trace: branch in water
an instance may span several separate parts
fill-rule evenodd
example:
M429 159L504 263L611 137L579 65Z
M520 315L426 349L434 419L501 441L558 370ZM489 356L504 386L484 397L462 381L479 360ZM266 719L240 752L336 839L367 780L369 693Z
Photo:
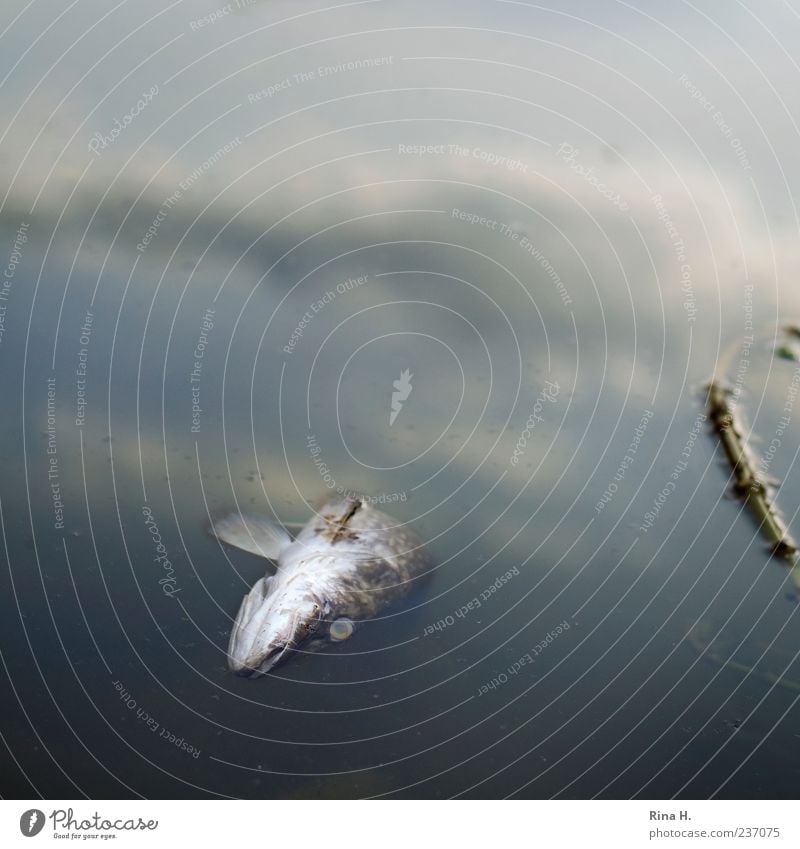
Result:
M798 548L772 502L770 488L758 475L754 463L735 420L733 408L729 402L731 392L715 380L708 385L707 407L709 418L721 442L734 474L736 491L743 497L758 521L762 532L768 539L774 552L794 564L797 559Z

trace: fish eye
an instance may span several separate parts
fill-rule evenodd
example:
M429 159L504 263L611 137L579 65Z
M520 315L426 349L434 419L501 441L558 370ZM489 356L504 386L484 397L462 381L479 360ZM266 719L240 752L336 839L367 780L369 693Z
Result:
M330 638L334 641L343 641L348 639L354 633L354 625L353 621L346 617L342 617L331 623L330 630Z

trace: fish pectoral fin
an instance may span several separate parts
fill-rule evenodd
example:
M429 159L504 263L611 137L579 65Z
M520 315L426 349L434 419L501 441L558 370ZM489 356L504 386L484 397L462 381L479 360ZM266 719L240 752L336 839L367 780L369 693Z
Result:
M282 551L292 543L292 539L286 530L265 517L245 516L238 513L233 513L223 518L212 522L211 533L223 542L258 556L273 560L277 559Z
M241 615L244 620L250 620L255 612L260 606L269 593L271 580L271 576L264 576L255 583L248 594L244 597L241 608Z
M254 614L268 594L270 588L271 576L264 576L255 583L248 594L244 596L234 621L229 640L228 654L233 659L237 659L239 655L247 654L248 648L252 643L254 634L243 634L242 632L252 620Z

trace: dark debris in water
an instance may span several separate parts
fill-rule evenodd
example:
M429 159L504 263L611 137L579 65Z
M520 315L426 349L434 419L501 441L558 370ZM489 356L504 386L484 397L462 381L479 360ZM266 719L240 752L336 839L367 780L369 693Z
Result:
M791 346L787 344L779 345L775 350L776 356L781 359L794 362L800 362L800 356L796 350Z

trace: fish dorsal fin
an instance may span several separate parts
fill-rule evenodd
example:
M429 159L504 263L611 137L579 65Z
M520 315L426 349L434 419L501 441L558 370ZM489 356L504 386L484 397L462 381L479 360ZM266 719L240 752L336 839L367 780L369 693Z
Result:
M211 531L219 540L258 556L273 560L277 560L282 551L292 543L292 539L286 530L265 517L233 513L212 523Z

